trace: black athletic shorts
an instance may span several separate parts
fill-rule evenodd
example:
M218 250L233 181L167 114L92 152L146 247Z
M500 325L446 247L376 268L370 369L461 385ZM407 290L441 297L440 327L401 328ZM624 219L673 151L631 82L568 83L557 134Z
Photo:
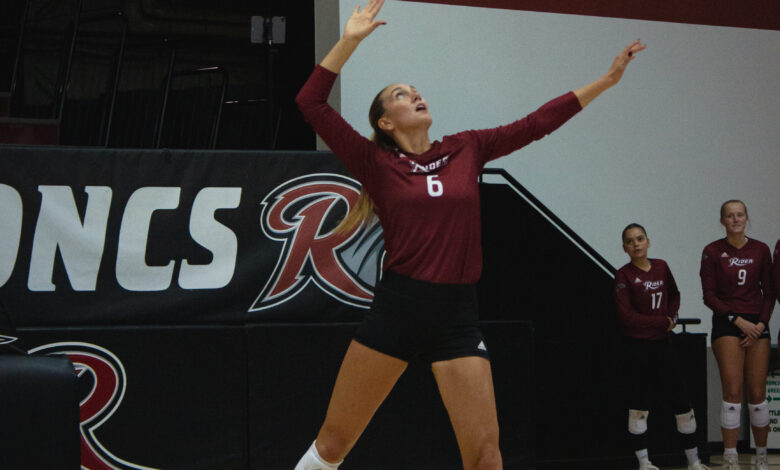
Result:
M741 338L746 335L737 326L730 322L727 315L719 315L713 314L712 321L712 327L711 342L722 336L732 336ZM744 319L754 323L758 323L760 316L759 314L738 314ZM770 334L767 326L758 339L770 339Z
M357 331L354 340L370 348L408 362L416 359L426 362L433 362L469 356L489 357L478 322L478 306L475 286L471 284L442 284L416 280L387 270L375 289L372 306Z
M628 337L622 337L622 360L628 395L626 402L628 409L649 410L653 397L660 395L676 415L691 410L683 375L671 337L657 340L651 340Z

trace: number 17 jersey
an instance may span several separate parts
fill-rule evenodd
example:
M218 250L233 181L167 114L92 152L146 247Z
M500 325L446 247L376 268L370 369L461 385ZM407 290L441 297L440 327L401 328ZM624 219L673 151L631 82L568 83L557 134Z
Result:
M650 259L651 266L649 271L645 271L630 263L626 264L617 271L615 278L615 298L621 330L623 335L635 338L653 340L662 339L668 336L670 318L676 322L680 303L680 294L674 278L666 262L660 259Z

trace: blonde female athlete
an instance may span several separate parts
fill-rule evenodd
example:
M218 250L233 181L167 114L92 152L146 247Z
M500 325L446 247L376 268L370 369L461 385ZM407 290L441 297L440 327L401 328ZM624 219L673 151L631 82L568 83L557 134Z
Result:
M775 300L771 278L771 255L767 245L744 235L749 218L747 208L741 200L731 200L721 204L720 221L726 230L726 237L710 243L703 250L700 273L705 305L713 311L712 324L712 347L718 364L722 386L721 427L724 445L724 468L728 470L740 470L736 447L739 436L743 383L746 384L750 422L756 445L756 470L768 470L767 445L770 418L766 396L766 381L770 350L769 323Z
M342 37L313 72L295 100L306 119L363 186L361 210L353 208L346 221L346 230L373 211L382 224L386 253L382 278L376 287L373 305L349 346L336 380L325 419L315 441L294 468L298 470L337 469L411 360L429 362L456 435L464 470L497 470L502 468L496 407L487 348L479 328L475 286L481 272L481 240L478 177L485 162L510 153L555 130L605 90L619 82L627 66L644 47L638 40L622 50L604 76L584 87L556 98L525 118L495 129L463 132L432 142L427 133L432 121L427 102L411 84L391 84L379 92L368 114L375 133L373 141L360 136L340 115L327 105L327 98L339 71L361 42L384 22L375 19L384 1L372 0L362 12L357 6L347 23Z

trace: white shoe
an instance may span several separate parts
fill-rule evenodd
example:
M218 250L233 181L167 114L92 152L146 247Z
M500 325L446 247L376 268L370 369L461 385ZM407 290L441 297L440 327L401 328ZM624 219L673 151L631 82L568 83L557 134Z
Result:
M738 455L724 455L724 461L722 469L725 470L741 470L738 462Z
M769 469L768 464L768 459L767 455L758 455L756 456L755 465L755 469L758 470L767 470Z
M699 461L696 462L696 463L688 465L688 470L711 470L710 468Z
M642 462L641 464L640 462L639 470L660 470L659 468L653 465L649 462Z
M693 464L688 465L688 470L710 470L710 467L707 466L702 463L701 464L701 460L697 460L696 463L691 463Z

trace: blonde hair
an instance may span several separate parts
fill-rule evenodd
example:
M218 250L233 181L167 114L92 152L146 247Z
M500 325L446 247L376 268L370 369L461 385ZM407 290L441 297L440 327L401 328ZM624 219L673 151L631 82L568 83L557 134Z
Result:
M732 199L724 202L721 206L720 210L720 214L721 220L724 216L724 213L727 205L729 204L736 203L741 204L744 210L746 216L749 218L748 211L744 202L740 200L736 199Z
M335 233L346 233L357 227L370 224L373 220L375 216L373 200L370 197L364 187L361 187L360 193L355 205L351 208L346 216L338 225L334 230Z
M351 208L346 216L333 231L336 233L346 233L358 227L370 224L373 220L375 216L375 204L369 195L364 186L362 186L356 204ZM373 130L370 140L378 145L382 150L391 150L397 147L393 139L389 136L378 126L378 122L385 112L384 104L382 100L382 93L389 87L385 87L377 94L373 100L369 110L369 120Z

